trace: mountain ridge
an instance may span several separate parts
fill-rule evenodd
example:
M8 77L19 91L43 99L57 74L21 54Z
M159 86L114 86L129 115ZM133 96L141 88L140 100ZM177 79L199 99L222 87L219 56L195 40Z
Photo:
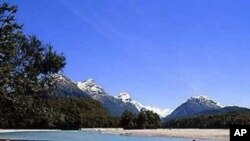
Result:
M206 96L195 96L190 98L185 102L183 103L179 106L169 115L165 118L165 120L177 118L183 117L187 117L204 111L213 110L221 109L222 107L219 103L212 100Z
M136 107L139 111L143 110L147 110L152 111L156 113L162 118L166 117L169 113L170 115L171 110L166 108L165 109L161 109L156 107L148 106L144 105L137 101L132 99L129 94L130 93L125 92L121 92L117 97L116 95L116 98L128 103L130 103L136 106Z
M130 103L127 103L122 101L118 99L113 96L109 95L101 86L97 85L93 79L87 79L86 81L80 82L76 82L76 85L83 91L87 93L94 99L100 102L112 115L117 116L121 116L125 110L130 111L138 115L139 111L135 106Z
M137 101L132 99L128 92L123 91L117 95L119 96L113 96L108 94L103 87L100 86L95 83L94 79L88 79L82 82L74 82L67 77L61 74L53 75L54 83L57 88L57 96L62 97L86 97L91 98L100 102L112 115L116 116L120 116L126 110L130 111L137 114L141 111L145 110L149 110L154 112L158 114L163 120L167 120L171 119L188 117L201 114L212 113L222 113L224 112L223 108L227 109L228 106L223 106L219 103L213 100L208 97L203 95L199 96L193 96L187 99L187 101L183 103L174 110L172 111L168 109L162 109L155 107L150 106L146 106L141 103Z

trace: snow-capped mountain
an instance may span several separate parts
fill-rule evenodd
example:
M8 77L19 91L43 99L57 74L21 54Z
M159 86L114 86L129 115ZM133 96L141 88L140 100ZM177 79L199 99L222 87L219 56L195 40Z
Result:
M130 111L137 114L139 111L133 104L122 101L108 94L107 93L104 89L96 84L95 83L93 79L89 79L87 80L82 82L78 82L76 83L78 87L79 88L83 91L87 93L94 99L100 102L112 115L117 116L121 116L122 114L125 110Z
M121 92L116 98L126 103L130 103L134 105L138 110L139 112L144 106L142 104L134 100L132 100L132 99L128 93L126 92Z
M194 96L189 99L191 101L195 101L202 104L205 104L209 107L224 107L219 103L214 101L207 96Z
M55 96L58 97L76 97L87 98L91 98L88 94L79 89L75 83L73 82L67 77L61 74L54 74L52 77L51 85L53 86L53 89L52 92L48 95L53 97Z
M140 102L133 100L132 99L128 93L126 92L121 92L116 98L126 103L130 103L134 105L138 110L139 111L144 110L148 110L152 111L156 113L162 118L167 116L171 111L170 109L162 109L154 107L149 106L145 106L140 103Z
M76 83L79 88L85 92L86 92L90 95L92 96L103 95L107 95L107 94L103 88L95 84L94 80L93 79L89 79L87 80L82 82L78 82Z
M112 96L108 94L107 93L101 86L96 85L93 79L89 79L87 80L82 82L78 82L76 83L78 87L79 88L83 91L87 93L94 99L102 103L104 107L108 109L113 115L120 115L126 110L131 111L135 113L137 113L142 110L150 110L158 114L159 114L160 117L166 117L171 111L172 110L166 109L162 109L154 107L149 106L145 106L140 103L140 102L133 100L132 99L128 93L124 92L120 93L117 97Z
M166 119L170 119L182 117L186 117L195 115L195 114L207 111L218 110L216 109L221 109L222 107L219 103L212 100L206 96L195 96L197 97L192 97L188 99L185 103L182 104L173 111L170 115L166 117Z

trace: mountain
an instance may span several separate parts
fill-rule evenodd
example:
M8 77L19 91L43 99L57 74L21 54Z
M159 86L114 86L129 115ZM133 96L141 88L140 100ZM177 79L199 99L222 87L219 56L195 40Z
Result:
M53 87L53 91L52 95L58 97L76 97L87 98L91 98L87 93L78 88L78 86L67 77L64 75L60 74L56 74L52 76L53 78L52 83Z
M224 114L235 114L248 113L246 112L250 113L250 109L242 107L236 106L226 106L226 107L218 109L212 110L203 111L196 114L194 116L205 115L209 115Z
M88 94L94 99L100 102L112 115L117 116L121 116L122 114L125 110L130 111L137 114L139 112L138 108L134 105L130 103L125 102L110 95L106 93L106 91L101 87L95 84L94 80L93 79L89 79L87 80L82 82L78 82L76 83L78 87L79 88L84 92Z
M163 127L168 128L214 128L227 128L227 129L232 125L249 125L250 123L250 109L245 108L236 106L228 106L226 107L214 110L205 111L198 113L197 113L191 116L185 117L176 118L167 120L163 123Z
M177 118L186 117L192 116L198 113L204 112L207 111L211 111L220 109L223 107L220 104L212 100L205 96L199 96L197 97L193 97L189 98L186 102L182 104L173 111L170 115L165 118L165 120Z
M162 109L155 107L148 106L144 106L144 105L137 101L133 100L127 92L121 92L116 98L121 100L122 101L126 103L130 103L136 107L138 111L145 110L147 110L152 111L156 113L162 118L167 116L171 111L172 110L166 109Z

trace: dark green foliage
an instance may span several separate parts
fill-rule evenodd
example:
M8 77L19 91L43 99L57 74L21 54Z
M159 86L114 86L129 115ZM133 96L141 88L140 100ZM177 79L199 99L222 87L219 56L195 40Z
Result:
M147 123L148 119L148 118L145 112L140 112L136 120L137 126L137 128L144 129L148 126L148 121Z
M123 127L125 129L131 129L136 127L136 115L131 112L126 110L126 112L125 110L123 114L122 114L120 123L121 127Z
M160 118L158 114L154 113L151 111L142 111L137 115L136 115L132 113L133 112L125 111L121 117L121 120L120 125L125 129L155 129L160 127Z
M96 101L91 99L85 99L71 98L67 99L63 98L59 98L59 99L47 101L48 109L52 110L51 112L54 116L54 126L58 128L58 127L62 129L71 129L69 128L77 129L81 128L100 127L109 127L115 125L114 127L117 126L117 123L112 123L112 117L109 117L109 115L105 109Z
M140 113L144 113L146 116L146 120L147 118L146 123L146 127L144 128L151 129L155 129L160 127L160 119L159 115L151 111L143 111ZM138 126L138 128L143 128L139 126Z
M0 123L0 128L51 128L70 129L74 129L96 127L117 127L120 119L113 117L109 116L109 113L96 101L91 99L67 98L57 98L54 99L34 101L25 99L31 102L30 107L27 107L24 115L22 111L18 111L22 109L16 109L16 107L8 107L9 109L5 111L8 115L8 118L4 118Z
M42 94L48 90L49 79L53 73L56 73L62 69L65 65L65 57L56 53L53 49L51 45L47 45L42 43L37 37L33 36L28 36L22 33L22 29L20 25L15 21L15 14L17 10L17 7L11 6L5 3L0 5L0 56L0 94L13 102L20 102L19 98L24 98L21 96L27 96L38 97Z

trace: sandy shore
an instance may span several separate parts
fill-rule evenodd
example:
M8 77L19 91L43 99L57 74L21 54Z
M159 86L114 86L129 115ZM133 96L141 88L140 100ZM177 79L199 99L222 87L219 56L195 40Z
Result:
M125 130L118 128L117 129L111 128L97 128L93 129L83 129L81 130L90 131L98 131L104 133L117 134L121 135L140 136L148 136L167 137L178 137L182 138L201 139L213 139L218 140L229 141L229 130L219 129L170 129L162 129L136 130Z

